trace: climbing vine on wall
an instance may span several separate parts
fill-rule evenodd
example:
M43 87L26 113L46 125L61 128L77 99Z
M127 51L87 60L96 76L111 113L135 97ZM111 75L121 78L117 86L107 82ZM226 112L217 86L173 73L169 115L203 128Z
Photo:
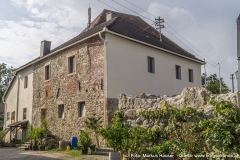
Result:
M179 109L166 105L161 110L144 110L138 114L145 119L155 121L157 125L152 128L133 127L129 127L125 124L123 119L120 111L116 112L112 125L105 129L101 129L101 135L109 142L110 142L117 138L109 135L115 135L109 132L117 133L116 134L120 140L118 140L119 144L118 151L127 152L138 154L173 154L177 157L181 154L183 155L190 154L194 155L199 154L240 154L240 110L232 103L225 101L218 101L213 98L209 98L208 104L214 106L213 116L209 116L205 115L203 110L197 110L196 108L186 107ZM110 147L114 146L108 143Z

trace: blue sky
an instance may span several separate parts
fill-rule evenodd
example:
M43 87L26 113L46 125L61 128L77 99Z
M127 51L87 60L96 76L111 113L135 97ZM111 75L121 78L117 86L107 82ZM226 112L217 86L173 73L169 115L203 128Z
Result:
M149 0L123 0L118 2L144 16L154 20L154 16L161 16L166 22L162 33L184 48L195 55L200 58L205 58L207 62L207 75L218 72L218 67L217 63L221 63L221 75L226 83L231 88L230 74L234 73L237 69L236 24L236 20L240 12L239 8L240 4L240 0L232 0L230 1L222 0ZM40 41L45 40L52 41L52 49L79 34L87 24L87 10L90 4L92 11L92 20L104 9L115 10L95 0L40 0L1 0L0 11L0 61L16 68L26 63L39 56L40 52ZM137 15L136 14L111 0L100 0L124 13ZM129 1L147 11L147 13L130 4ZM146 21L152 24L148 19ZM236 80L235 82L235 90L236 88Z

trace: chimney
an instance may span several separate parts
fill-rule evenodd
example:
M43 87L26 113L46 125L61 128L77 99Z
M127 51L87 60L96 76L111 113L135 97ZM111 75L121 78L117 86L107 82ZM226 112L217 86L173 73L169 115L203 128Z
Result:
M89 6L88 11L88 27L87 25L88 31L90 29L91 21L91 8Z
M116 18L116 14L115 14L111 12L107 12L109 13L106 13L106 21L108 21L114 18L115 16Z
M49 41L44 40L44 41L41 42L40 53L40 57L42 57L48 54L49 53L50 53L51 46L51 42Z

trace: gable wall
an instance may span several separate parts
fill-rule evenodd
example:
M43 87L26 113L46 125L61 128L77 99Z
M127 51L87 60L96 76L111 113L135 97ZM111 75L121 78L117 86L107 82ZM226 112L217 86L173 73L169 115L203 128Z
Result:
M26 117L30 124L32 123L32 110L33 90L33 69L30 65L30 67L26 68L18 73L15 78L11 86L8 91L7 95L6 96L6 100L4 118L4 127L7 129L9 124L11 124L11 120L12 112L15 111L15 117L14 122L22 121L23 119L23 108L27 108L27 117ZM28 75L28 84L27 88L24 88L24 77ZM20 129L18 132L17 139L20 140L22 139L22 132L25 132L25 130L23 131ZM5 141L8 142L10 141L10 131L5 137ZM18 106L17 104L18 86L19 84L19 95ZM11 113L10 114L10 119L7 119L7 112Z
M69 140L73 136L78 136L81 129L82 131L85 127L84 121L86 120L86 117L78 117L78 102L85 101L86 107L86 116L90 116L95 112L98 116L103 117L103 110L104 94L100 85L101 81L104 77L104 61L103 42L97 37L96 37L76 45L70 48L60 52L35 65L34 68L34 74L33 83L34 87L33 98L33 122L34 126L39 126L44 116L44 109L45 111L45 117L49 124L49 129L53 135L57 136L58 140ZM68 74L68 56L71 56L75 54L76 60L76 73L72 74ZM45 81L44 66L50 63L51 73L51 77L49 81ZM58 105L64 105L64 118L58 118ZM81 90L78 89L78 82L81 82ZM46 97L46 90L48 93L48 97Z

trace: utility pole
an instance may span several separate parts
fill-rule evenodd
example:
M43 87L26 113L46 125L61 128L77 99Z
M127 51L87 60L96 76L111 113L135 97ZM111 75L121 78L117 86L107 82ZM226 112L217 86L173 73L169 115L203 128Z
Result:
M156 29L160 29L159 30L159 32L160 36L159 34L160 38L161 43L162 42L161 29L161 28L165 28L163 27L165 26L160 23L164 23L164 19L161 19L159 15L159 18L156 18L155 20L156 22L155 23ZM157 27L158 27L159 28L157 28Z
M220 89L220 95L221 93L221 83L220 70L220 63L218 63L219 67L219 77Z
M230 74L231 77L230 78L232 81L232 93L234 93L234 74Z
M205 69L206 62L204 58L204 78L205 82L204 85L205 89L207 85L206 84L206 78L207 74L206 73L206 67Z

